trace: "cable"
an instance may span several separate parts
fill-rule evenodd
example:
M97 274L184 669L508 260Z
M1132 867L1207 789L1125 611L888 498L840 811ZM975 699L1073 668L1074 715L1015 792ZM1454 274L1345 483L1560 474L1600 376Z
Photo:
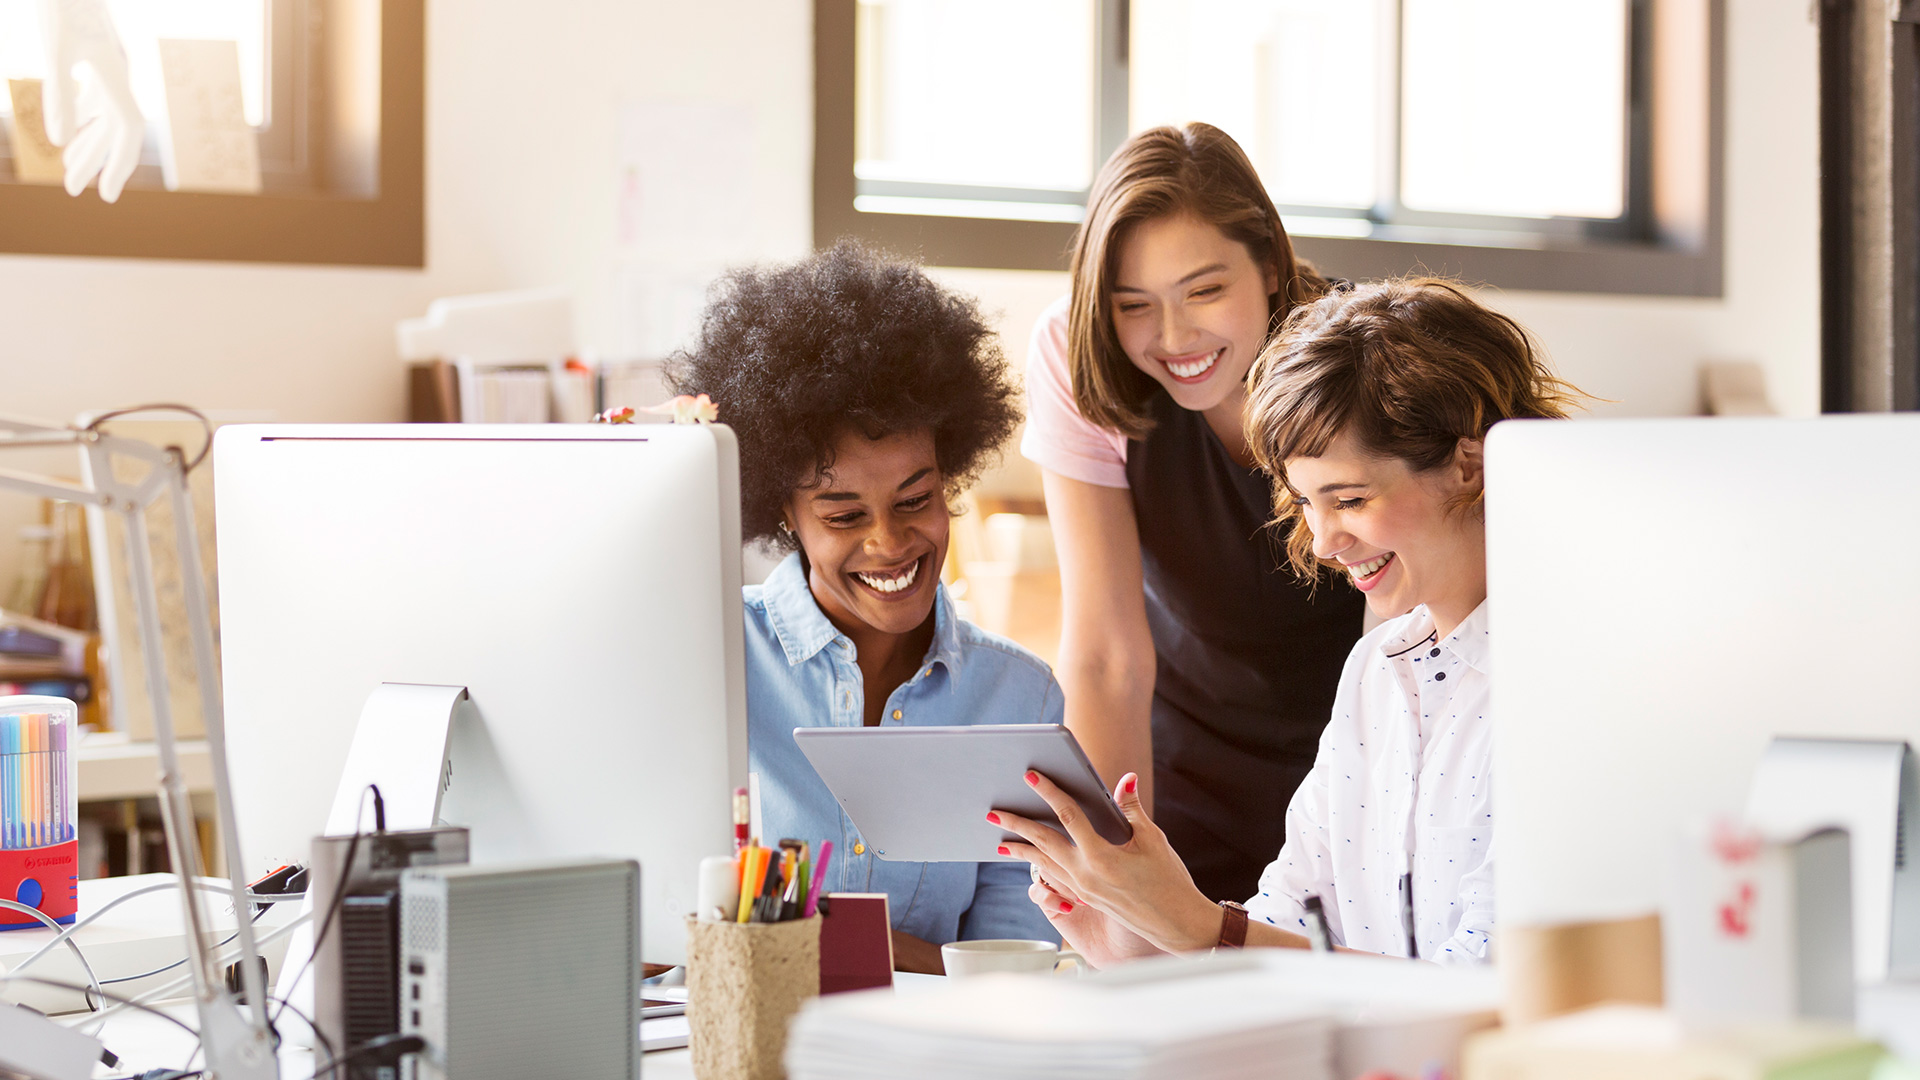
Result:
M37 908L10 900L0 900L0 908L18 911L32 916L56 931L57 935L66 930L58 922ZM69 938L65 938L67 945L79 961L88 978L92 992L101 994L104 999L100 981L79 946ZM84 1002L90 1012L98 1012L99 1008L90 997L86 997Z
M336 915L342 906L348 884L351 878L358 845L364 834L360 824L360 814L364 808L366 792L371 791L375 800L377 825L384 826L384 806L378 787L370 783L363 789L356 811L355 830L350 840L339 870L339 877L323 918L316 931L311 950L291 980L284 982L289 991L298 986L319 953ZM285 1007L284 1002L281 1009L270 1016L268 1022L276 1024Z
M128 1006L141 1007L147 1002L162 998L191 983L194 976L190 973L144 992L131 999L123 999L109 995L109 999L122 1002L101 1011L82 1018L77 1024L85 1024L97 1021L102 1024L121 1009ZM309 921L310 915L303 914L274 929L260 939L257 944L263 946L281 938ZM239 958L239 952L216 958L216 965L230 963ZM0 979L6 979L7 975L0 975Z
M0 982L18 981L85 993L91 990L106 1000L116 1002L112 1009L133 1008L159 1016L197 1038L200 1034L197 1030L174 1016L145 1004L136 999L127 998L80 984L28 975L20 975L9 972L0 974ZM105 1011L83 1018L82 1023L107 1015Z
M296 1006L289 1000L269 995L269 1004L278 1001L283 1009L293 1011L298 1018L308 1025L310 1030L319 1041L328 1058L332 1059L335 1055L335 1050L330 1039L314 1020Z
M179 887L179 879L175 877L169 880L137 888L112 899L71 926L63 928L61 933L12 969L16 971L24 969L89 925L123 903L143 895ZM249 892L247 898L250 902L261 903L293 902L305 899L305 893L273 894L257 894ZM231 885L215 879L195 878L195 888L232 895Z
M426 1041L418 1035L395 1033L373 1037L343 1057L333 1058L316 1069L310 1080L317 1080L320 1076L365 1057L390 1053L396 1058L401 1055L420 1052L426 1048Z
M158 975L187 963L190 957L184 957L167 965L136 975L123 976L101 980L104 985L135 981ZM238 930L213 948L218 949L225 947L238 937ZM251 921L256 924L266 913L269 908L263 908L253 916Z
M191 416L200 423L204 434L203 445L190 461L183 459L183 473L189 473L204 461L210 451L213 438L213 429L210 421L205 414L190 406L170 403L156 403L111 410L94 417L82 430L89 432L99 432L101 425L113 419L140 412L169 411L183 413Z

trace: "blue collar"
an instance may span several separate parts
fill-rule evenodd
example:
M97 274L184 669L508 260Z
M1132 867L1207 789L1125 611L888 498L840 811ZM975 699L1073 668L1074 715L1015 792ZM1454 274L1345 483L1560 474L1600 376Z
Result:
M853 643L829 621L812 594L798 552L790 554L767 576L760 594L773 629L791 667L809 660L836 640L845 642L849 659L857 659ZM934 613L935 630L930 648L921 666L925 669L940 663L956 676L960 669L963 650L958 622L944 583L936 582Z

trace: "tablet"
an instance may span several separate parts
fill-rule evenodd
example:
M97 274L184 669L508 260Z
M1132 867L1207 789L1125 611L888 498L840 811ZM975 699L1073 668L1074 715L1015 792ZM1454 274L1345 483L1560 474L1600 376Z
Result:
M1020 837L985 821L986 812L999 808L1059 827L1051 808L1022 779L1026 769L1042 772L1080 804L1097 834L1120 845L1130 839L1132 829L1071 733L1061 725L1018 724L1006 725L844 728L795 728L793 738L835 796L876 856L890 861L955 862L1010 861L996 852L997 845Z

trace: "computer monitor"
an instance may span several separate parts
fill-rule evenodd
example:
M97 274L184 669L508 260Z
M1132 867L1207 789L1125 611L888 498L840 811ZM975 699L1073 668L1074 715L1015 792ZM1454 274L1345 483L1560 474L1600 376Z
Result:
M1911 650L1920 600L1920 415L1817 418L1530 421L1498 425L1487 442L1486 501L1498 833L1497 890L1503 927L1543 926L1641 916L1660 909L1662 867L1678 830L1715 814L1739 815L1762 756L1775 735L1899 739L1920 743ZM1886 926L1863 927L1858 932L1881 935L1876 953L1885 967Z
M214 452L220 605L228 747L242 847L250 873L306 859L311 839L323 831L364 701L384 681L468 686L481 729L465 736L487 750L489 776L456 776L462 797L514 808L496 819L514 827L474 828L474 862L539 856L598 855L636 858L642 866L643 959L671 964L684 960L684 916L695 910L698 860L732 851L731 792L747 778L737 455L732 433L722 426L381 425L228 426L217 435Z

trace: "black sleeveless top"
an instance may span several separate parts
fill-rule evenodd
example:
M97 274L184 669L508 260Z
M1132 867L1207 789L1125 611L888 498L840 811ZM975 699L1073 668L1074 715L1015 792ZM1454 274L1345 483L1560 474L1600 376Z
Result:
M1315 760L1318 737L1329 720L1342 667L1362 628L1363 597L1347 583L1325 574L1314 592L1285 565L1283 533L1266 525L1272 518L1270 478L1261 470L1236 464L1202 414L1183 409L1157 390L1149 410L1157 425L1145 439L1128 442L1126 467L1142 550L1147 615L1158 662L1153 699L1154 815L1203 892L1214 900L1243 900L1256 894L1260 873L1283 846L1286 807Z

